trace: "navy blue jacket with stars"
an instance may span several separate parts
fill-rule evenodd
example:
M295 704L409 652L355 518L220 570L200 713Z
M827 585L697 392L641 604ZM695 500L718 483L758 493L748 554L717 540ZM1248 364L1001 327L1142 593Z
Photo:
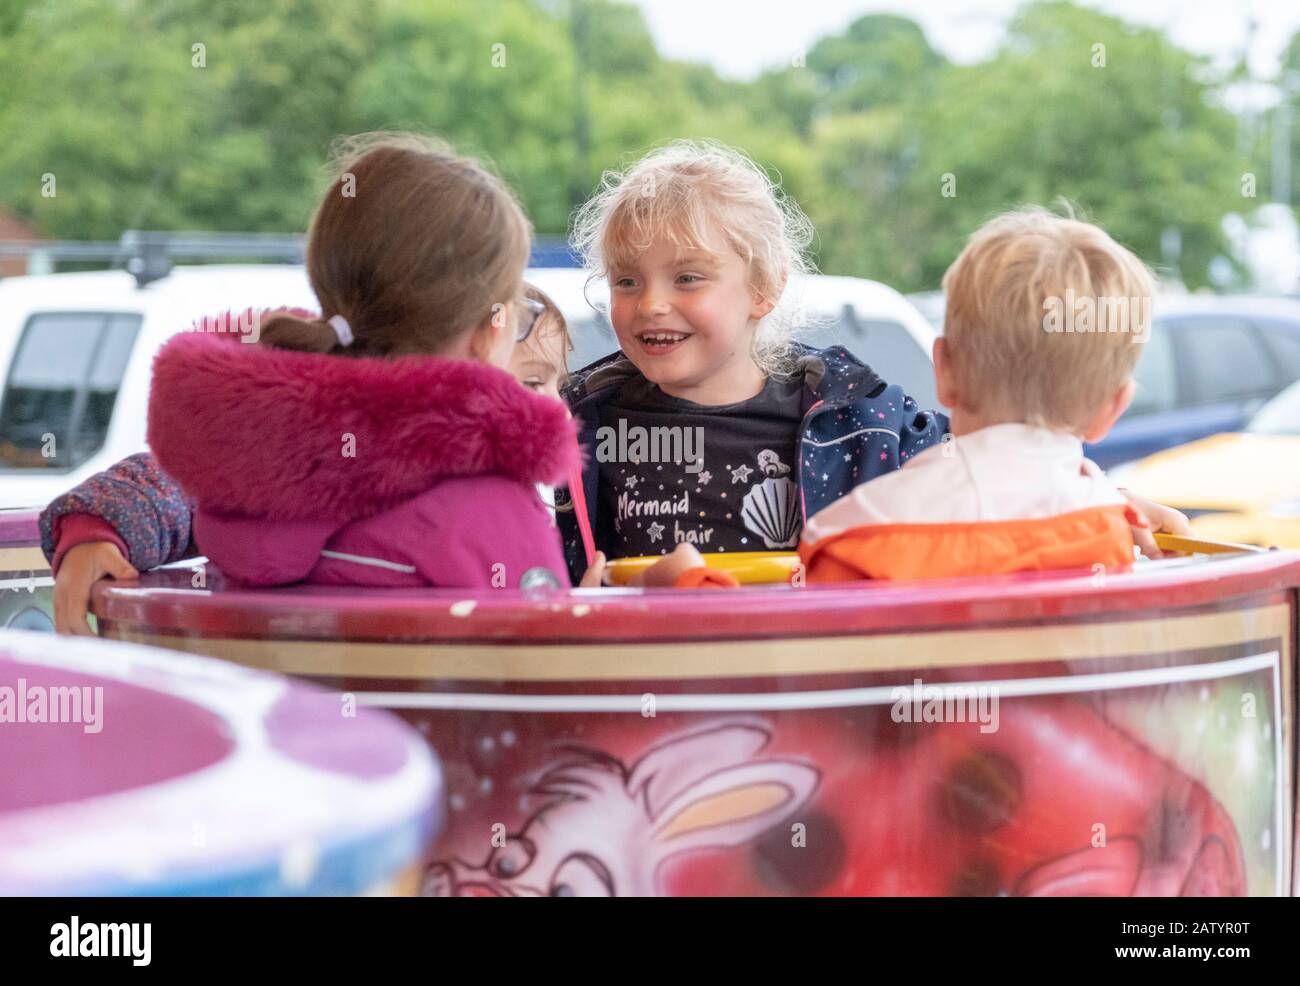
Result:
M889 384L841 346L820 349L797 344L795 376L803 378L802 419L797 440L800 451L796 474L804 520L864 482L896 469L920 451L939 442L949 428L946 414L921 410L899 385ZM571 478L569 489L556 489L557 519L572 580L576 585L595 550L609 551L615 540L611 519L599 514L599 464L588 453L580 476ZM585 450L595 449L600 407L615 397L623 384L640 373L622 353L614 353L573 374L562 392L579 424L579 441Z

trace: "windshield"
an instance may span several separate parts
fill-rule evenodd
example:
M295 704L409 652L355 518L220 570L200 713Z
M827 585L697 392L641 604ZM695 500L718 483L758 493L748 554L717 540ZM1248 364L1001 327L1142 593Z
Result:
M808 324L794 335L798 341L821 348L841 344L859 359L868 364L888 382L901 384L922 410L939 408L934 386L932 366L927 352L901 323L888 318L870 318L858 314L851 305L844 305L838 313L814 311L806 316ZM569 358L569 370L577 370L619 348L616 336L606 317L600 313L571 318L570 329L575 347Z
M1300 435L1300 382L1296 382L1262 407L1248 425L1247 432L1255 434L1290 435Z
M115 405L141 322L140 315L71 312L67 313L40 313L30 316L17 347L0 402L0 469L70 469L84 463L105 444Z

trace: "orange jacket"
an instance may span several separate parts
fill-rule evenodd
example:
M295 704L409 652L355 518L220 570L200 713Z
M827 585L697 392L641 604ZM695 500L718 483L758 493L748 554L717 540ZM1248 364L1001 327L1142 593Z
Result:
M864 579L908 579L1000 574L1020 571L1129 566L1135 558L1130 524L1141 521L1097 467L1084 458L1081 441L1073 435L1021 424L1001 424L946 440L943 447L925 450L895 472L863 484L809 519L799 550L810 583Z
M832 582L862 579L908 579L1000 574L1020 571L1089 568L1096 564L1116 569L1132 564L1134 544L1130 528L1132 517L1129 508L1117 505L1093 507L1046 518L989 522L865 525L811 544L804 542L799 549L809 582Z

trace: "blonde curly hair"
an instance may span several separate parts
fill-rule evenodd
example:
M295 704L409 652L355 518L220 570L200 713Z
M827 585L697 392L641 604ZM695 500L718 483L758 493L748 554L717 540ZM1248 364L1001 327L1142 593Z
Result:
M804 254L813 239L812 225L799 207L755 161L739 150L717 142L698 140L674 140L649 152L625 171L605 171L598 192L575 213L571 240L593 276L608 276L609 269L630 263L661 237L683 249L705 249L711 231L717 231L747 264L750 288L777 307L759 322L750 354L765 375L782 374L790 370L794 321L790 306L780 304L791 275L811 273L814 267Z

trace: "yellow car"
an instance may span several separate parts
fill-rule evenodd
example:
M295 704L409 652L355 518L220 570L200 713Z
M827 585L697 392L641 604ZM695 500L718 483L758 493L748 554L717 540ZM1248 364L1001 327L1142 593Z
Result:
M1265 546L1300 548L1300 382L1290 386L1259 410L1242 433L1219 434L1114 468L1108 472L1114 483L1188 514L1197 537Z

